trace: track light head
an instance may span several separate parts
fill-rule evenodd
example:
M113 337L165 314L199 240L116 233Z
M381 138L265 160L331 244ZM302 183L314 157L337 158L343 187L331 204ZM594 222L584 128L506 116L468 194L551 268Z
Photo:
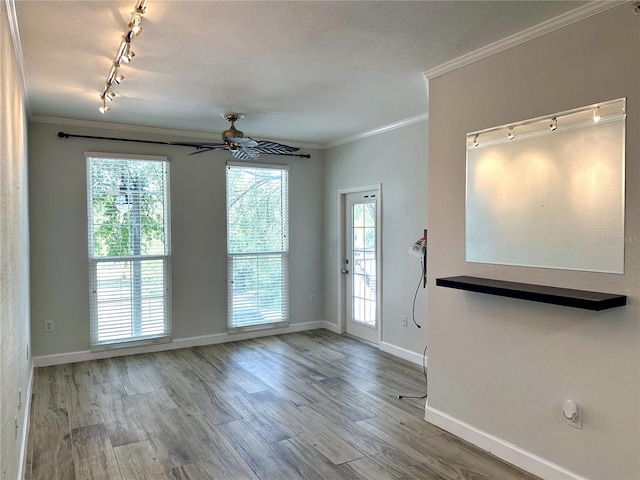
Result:
M129 43L127 43L127 45L126 52L123 54L122 59L125 63L130 63L133 58L135 54L131 48Z
M137 13L135 13L131 21L128 26L131 31L135 36L139 36L143 29L140 24L141 24L141 14Z
M125 78L124 75L120 74L116 74L113 78L116 84L120 84L124 79Z
M593 113L593 119L594 123L598 123L601 119L602 118L600 112L599 106L597 104L594 108Z
M102 114L105 114L109 109L109 108L106 104L105 96L103 94L102 99L102 104L99 108L99 112Z
M142 15L145 13L146 9L146 0L139 0L137 4L136 3L135 12L138 14Z

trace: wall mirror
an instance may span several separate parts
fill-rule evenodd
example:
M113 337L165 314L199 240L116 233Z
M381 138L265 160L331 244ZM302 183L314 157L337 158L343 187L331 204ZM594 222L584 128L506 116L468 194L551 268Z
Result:
M624 273L624 197L626 99L622 98L572 110L467 134L467 155L465 248L466 262L472 262L527 266L612 273Z

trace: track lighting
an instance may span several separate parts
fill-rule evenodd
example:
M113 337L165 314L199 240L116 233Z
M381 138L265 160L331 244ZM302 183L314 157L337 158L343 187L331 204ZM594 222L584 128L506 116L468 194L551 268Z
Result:
M597 104L594 108L593 113L593 119L594 123L598 123L601 119L602 118L600 112L599 106Z
M135 12L141 16L145 13L146 9L146 0L139 0L135 8Z
M597 129L604 128L601 124L608 124L626 116L626 108L625 97L613 100L601 101L580 107L555 113L549 113L545 115L516 122L506 123L495 127L482 129L467 133L466 138L466 146L469 151L479 146L480 142L483 149L493 145L510 142L515 143L524 142L531 138L547 135L564 136L575 129L590 126Z
M142 15L138 13L135 13L131 23L128 25L131 31L135 36L139 36L143 29L140 25Z
M131 49L128 45L126 53L123 55L122 60L123 61L126 63L130 63L133 58L135 55L135 54Z
M103 114L105 114L109 109L109 108L106 104L105 98L103 96L102 100L102 104L99 108L99 112Z
M107 106L106 101L112 102L116 95L113 91L110 90L113 84L120 85L125 77L118 72L123 63L130 63L135 54L131 48L131 42L133 38L139 36L142 31L141 21L146 11L146 0L137 0L131 19L128 25L128 30L123 37L108 75L105 88L101 96L102 104L99 108L100 113L105 113L110 109Z

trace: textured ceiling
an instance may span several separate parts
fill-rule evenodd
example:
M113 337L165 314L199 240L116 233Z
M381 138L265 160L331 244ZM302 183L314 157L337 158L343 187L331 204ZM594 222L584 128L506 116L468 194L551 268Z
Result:
M16 7L32 116L46 116L214 133L221 132L228 125L218 114L237 111L247 116L237 126L251 137L323 144L426 113L429 106L424 71L581 6L581 2L565 1L259 1L148 1L142 34L133 40L134 60L120 70L126 79L113 89L118 95L105 116L98 112L100 93L136 1L44 1L16 0Z

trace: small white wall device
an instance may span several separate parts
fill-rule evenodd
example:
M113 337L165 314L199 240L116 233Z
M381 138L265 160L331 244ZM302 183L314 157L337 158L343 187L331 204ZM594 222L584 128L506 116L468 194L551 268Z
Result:
M571 400L565 400L562 405L563 414L568 425L581 429L582 425L581 410L579 406L575 402Z

